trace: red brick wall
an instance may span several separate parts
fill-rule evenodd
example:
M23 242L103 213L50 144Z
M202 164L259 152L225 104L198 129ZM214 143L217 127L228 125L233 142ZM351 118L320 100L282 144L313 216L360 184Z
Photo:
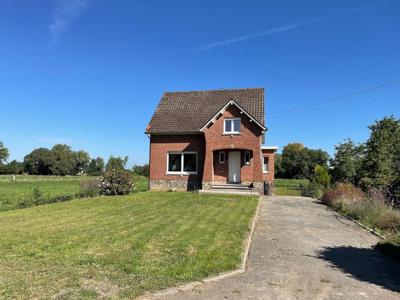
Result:
M150 145L150 180L201 180L204 160L204 136L199 134L200 135L171 135L167 136L165 135L159 136L155 135L151 136ZM198 163L197 167L198 171L198 175L167 175L167 153L170 151L196 151Z
M274 150L266 149L262 149L262 154L263 158L265 156L269 158L268 165L269 163L269 172L267 173L263 173L263 177L264 181L273 182L274 180L274 156L275 151Z
M243 151L242 154L242 160L241 177L242 181L255 182L253 181L261 182L263 179L261 166L261 152L260 148L262 135L262 130L255 124L244 114L240 114L240 110L235 106L232 105L208 128L204 131L206 144L205 147L205 159L203 177L203 181L208 182L216 180L226 180L228 173L228 160L229 156L226 152L226 161L225 166L219 166L215 169L218 158L216 158L213 162L214 152L216 157L218 154L218 150L222 149L231 150L252 150L252 155L251 164L248 166L243 164ZM240 135L224 135L223 132L225 118L232 118L234 117L241 117L241 122ZM213 172L218 171L223 170L223 172Z

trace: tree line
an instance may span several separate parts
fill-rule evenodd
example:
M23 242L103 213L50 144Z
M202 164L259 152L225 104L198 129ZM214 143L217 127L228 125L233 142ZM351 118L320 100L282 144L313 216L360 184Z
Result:
M9 155L9 150L0 141L0 174L21 174L25 173L31 175L56 175L61 176L86 174L92 176L98 176L103 175L108 169L125 169L129 157L117 157L111 156L105 164L102 157L91 158L89 154L83 150L75 151L68 145L60 144L54 145L51 149L45 148L36 148L32 152L25 156L23 161L19 162L15 160L7 162ZM132 169L133 172L147 177L149 170L148 165L139 166L135 165Z
M351 139L347 139L335 146L335 152L333 157L329 157L328 153L320 149L316 150L307 148L302 143L293 143L286 145L283 149L282 154L277 155L275 161L275 170L277 178L306 178L311 180L317 166L323 167L329 175L331 183L350 183L361 188L366 191L372 188L377 189L385 194L387 198L395 202L400 202L400 120L390 116L377 121L368 126L370 133L368 139L362 143L355 143Z

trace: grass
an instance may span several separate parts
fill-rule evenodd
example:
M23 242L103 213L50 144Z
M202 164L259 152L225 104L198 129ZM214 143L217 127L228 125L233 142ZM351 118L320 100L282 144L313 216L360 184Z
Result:
M184 192L143 192L126 196L102 197L53 204L5 212L0 212L0 298L9 299L46 299L58 294L64 298L91 299L101 296L126 299L130 299L143 293L199 279L236 268L240 264L244 238L248 232L250 220L254 214L257 203L257 197L214 195L206 195Z
M301 196L301 191L300 186L303 184L307 184L309 181L306 179L275 179L274 183L275 191L275 195L282 196Z
M0 175L0 211L10 210L18 208L19 204L25 200L32 197L32 193L35 188L38 188L43 194L45 198L50 198L63 195L74 195L80 191L80 181L93 177L81 176L43 176L21 175L16 175L16 181L11 181L12 176L8 175ZM147 180L145 177L138 175L134 175L134 180L136 187L134 192L139 192L146 191L148 187Z

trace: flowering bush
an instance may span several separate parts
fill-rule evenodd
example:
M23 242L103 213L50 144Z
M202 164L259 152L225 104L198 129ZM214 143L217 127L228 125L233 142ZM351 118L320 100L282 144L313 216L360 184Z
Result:
M100 193L107 196L112 195L122 195L129 194L133 190L134 186L133 179L131 175L128 171L121 169L109 169L103 177L101 177L99 187L100 185Z

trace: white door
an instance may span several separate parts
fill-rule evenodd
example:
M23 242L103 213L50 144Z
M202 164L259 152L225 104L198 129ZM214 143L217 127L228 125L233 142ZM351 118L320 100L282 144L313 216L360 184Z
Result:
M240 152L229 152L229 182L239 183L240 181L240 175L241 163L240 165L241 157Z

